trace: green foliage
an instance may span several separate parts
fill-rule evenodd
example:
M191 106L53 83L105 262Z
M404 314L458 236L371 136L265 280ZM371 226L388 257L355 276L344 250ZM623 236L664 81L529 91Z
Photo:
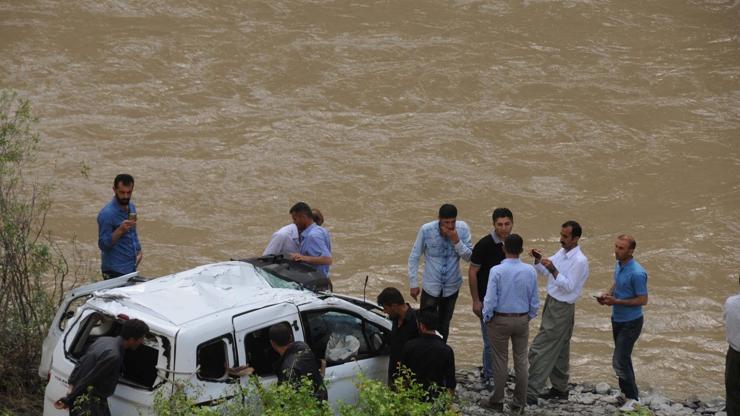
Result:
M2 314L0 321L0 391L0 411L28 411L32 414L38 414L32 409L27 409L28 403L19 402L19 398L27 397L38 406L41 402L44 381L36 373L40 358L40 349L64 287L64 279L69 272L68 264L61 252L44 229L45 219L50 206L49 188L27 179L26 170L29 163L33 161L40 136L32 129L37 120L33 115L28 100L19 98L14 92L1 91L0 96L0 308Z
M450 409L452 398L447 391L439 391L439 395L435 400L431 400L430 393L424 387L413 380L412 373L402 367L400 377L396 378L393 389L376 380L369 379L362 374L358 376L357 386L360 393L359 403L355 405L342 405L339 412L343 416L412 416L435 415L452 415L456 414Z
M620 412L615 413L615 415L626 416L654 416L654 413L646 406L638 405L636 410L632 411Z
M199 391L180 385L167 385L173 389L169 395L161 388L155 396L154 407L156 416L183 416L187 415L208 416L256 416L260 415L273 416L329 416L333 414L327 402L320 402L315 399L310 378L304 378L298 389L288 383L263 386L257 377L253 376L245 386L236 385L225 395L230 398L214 403L209 403L210 407L198 406L192 398L201 395ZM340 416L417 416L436 415L449 416L457 414L450 410L452 399L448 393L443 393L435 400L429 400L428 392L420 385L411 380L407 372L404 377L398 379L392 389L382 382L369 379L362 374L358 375L356 385L359 391L359 402L355 404L341 404L338 410Z

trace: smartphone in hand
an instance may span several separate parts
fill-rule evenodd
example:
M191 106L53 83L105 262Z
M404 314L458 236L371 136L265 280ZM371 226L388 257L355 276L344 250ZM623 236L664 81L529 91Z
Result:
M536 249L532 249L530 252L530 253L535 259L539 260L542 258L542 254L537 251Z
M135 221L137 220L137 213L135 212L129 212L128 216L128 220Z

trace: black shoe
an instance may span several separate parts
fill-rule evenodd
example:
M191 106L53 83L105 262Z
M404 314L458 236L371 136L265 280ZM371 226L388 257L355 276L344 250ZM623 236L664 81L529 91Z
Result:
M554 388L550 388L547 392L540 395L539 397L546 400L564 400L568 399L568 392L566 391L561 391Z
M481 399L478 405L482 408L495 411L496 412L503 412L504 408L504 404L502 403L491 403L489 399Z
M512 404L510 407L510 413L516 415L522 415L524 414L524 410L523 407Z

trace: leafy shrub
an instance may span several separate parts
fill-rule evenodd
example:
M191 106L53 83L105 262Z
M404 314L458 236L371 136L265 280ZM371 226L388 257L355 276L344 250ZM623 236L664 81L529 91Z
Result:
M210 403L211 407L199 407L187 393L187 386L180 385L174 386L172 394L168 396L160 389L155 398L155 415L160 416L255 416L259 415L276 416L329 416L333 414L327 402L319 402L314 398L312 385L310 379L304 378L299 390L288 384L272 384L264 387L257 377L251 377L246 386L235 385L232 391L226 394L231 397L218 403ZM430 399L429 392L406 375L396 380L393 389L379 381L369 379L360 373L356 383L359 393L359 402L355 404L339 404L339 416L407 416L456 415L450 408L452 401L451 396L444 391L435 401Z

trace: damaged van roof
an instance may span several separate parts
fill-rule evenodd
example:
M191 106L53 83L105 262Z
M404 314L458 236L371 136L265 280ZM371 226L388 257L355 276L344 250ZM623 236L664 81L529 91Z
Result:
M236 307L251 306L257 308L281 302L289 302L300 304L316 299L316 294L306 290L301 290L299 285L279 279L240 260L204 265L188 270L165 276L132 286L123 287L95 292L90 302L116 314L128 311L142 311L178 326L194 320Z

